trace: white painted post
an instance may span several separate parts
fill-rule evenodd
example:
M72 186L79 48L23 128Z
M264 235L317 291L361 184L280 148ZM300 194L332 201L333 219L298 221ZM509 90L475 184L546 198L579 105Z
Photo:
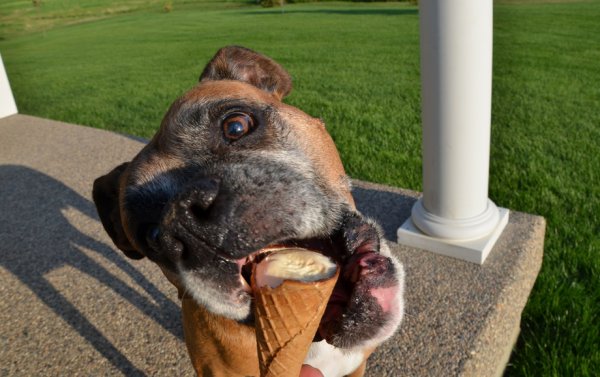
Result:
M423 138L423 195L413 208L411 217L398 231L398 242L477 263L483 262L508 221L508 211L497 207L488 197L488 191L491 109L493 0L421 0L419 4L420 26Z
M17 113L18 112L14 98L12 92L8 79L4 66L1 55L0 56L0 119Z

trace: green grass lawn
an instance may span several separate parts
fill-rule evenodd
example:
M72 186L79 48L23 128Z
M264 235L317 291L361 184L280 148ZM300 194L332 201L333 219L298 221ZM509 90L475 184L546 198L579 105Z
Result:
M351 177L421 190L418 12L414 6L398 3L332 3L287 5L282 9L265 9L240 3L173 2L173 12L163 12L161 0L133 7L127 12L114 12L109 18L101 6L85 17L100 18L90 22L72 24L77 17L41 27L34 25L26 30L21 19L13 14L11 26L1 29L0 52L4 60L20 112L147 137L152 136L169 104L182 92L194 85L205 63L219 47L229 44L240 44L268 54L284 65L293 76L295 88L288 102L326 121ZM495 6L495 34L490 197L500 206L544 216L548 222L543 268L523 316L522 333L507 372L512 376L594 376L600 372L600 2L551 1L502 4ZM0 3L1 18L9 14L7 5L20 1Z
M249 5L238 0L107 0L3 0L0 4L0 41L19 35L28 34L50 30L58 26L77 24L143 10L158 12L168 12L174 8L183 9L200 6L204 9L221 9Z

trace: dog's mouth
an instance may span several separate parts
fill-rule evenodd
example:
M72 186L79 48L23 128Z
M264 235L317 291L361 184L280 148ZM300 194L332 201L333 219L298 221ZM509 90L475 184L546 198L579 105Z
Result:
M315 238L306 240L291 240L270 245L236 261L239 268L239 277L242 287L248 294L252 296L251 279L253 267L269 255L286 249L295 248L305 249L325 255L334 261L340 268L340 276L328 301L327 306L313 341L319 341L325 339L330 340L332 335L344 312L356 287L360 272L361 265L376 253L372 252L356 252L351 255L347 255L340 243L331 238Z

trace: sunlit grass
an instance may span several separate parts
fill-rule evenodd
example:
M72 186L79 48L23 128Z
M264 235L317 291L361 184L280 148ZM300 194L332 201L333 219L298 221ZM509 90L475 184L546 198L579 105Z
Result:
M404 4L322 4L286 5L283 10L244 6L235 10L191 4L179 7L175 1L172 13L148 8L95 21L12 37L0 42L0 47L20 112L147 137L152 136L169 104L181 93L195 84L205 63L220 46L238 43L273 56L292 73L295 89L288 102L324 119L338 146L347 170L354 177L412 189L421 190L420 139L420 94L417 8ZM555 2L547 3L497 5L495 9L495 31L492 148L489 196L500 206L544 216L548 221L544 265L523 316L522 334L508 370L510 375L535 376L593 376L600 368L600 64L600 2L560 4Z

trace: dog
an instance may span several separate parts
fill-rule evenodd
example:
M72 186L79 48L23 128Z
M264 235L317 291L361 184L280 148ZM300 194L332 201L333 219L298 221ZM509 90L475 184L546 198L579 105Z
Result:
M345 172L336 148L322 121L282 102L292 89L291 77L280 65L270 58L243 47L230 46L220 49L203 70L198 84L171 105L154 137L134 158L94 181L93 198L103 226L116 246L132 259L148 258L157 264L170 282L177 288L181 300L184 337L194 368L199 376L259 376L259 370L252 311L253 299L248 283L251 266L256 256L272 245L308 248L330 256L341 268L340 276L302 368L301 376L363 376L369 356L378 345L392 336L402 320L404 275L402 265L391 253L377 224L357 211L351 192L351 182Z

